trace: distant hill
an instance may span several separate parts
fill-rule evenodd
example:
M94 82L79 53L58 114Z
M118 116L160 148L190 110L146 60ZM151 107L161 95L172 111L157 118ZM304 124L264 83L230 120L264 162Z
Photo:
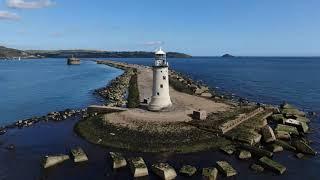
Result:
M29 55L29 54L23 51L15 49L9 48L2 46L0 46L0 58L6 58L21 57L28 57Z
M78 58L153 58L154 56L154 52L136 51L118 51L120 52L110 51L88 50L26 50L24 51L16 49L4 47L5 46L0 46L0 58L15 58L19 57L24 58L67 58L72 56L73 55ZM168 52L166 57L173 58L188 58L192 56L183 53L173 52Z
M36 56L39 56L51 58L65 58L69 57L73 55L78 58L150 58L154 57L154 52L136 51L118 51L120 52L112 51L107 51L87 50L58 50L54 51L40 50L29 50L25 52L27 52ZM188 58L192 56L183 53L173 52L168 52L166 57L173 58Z

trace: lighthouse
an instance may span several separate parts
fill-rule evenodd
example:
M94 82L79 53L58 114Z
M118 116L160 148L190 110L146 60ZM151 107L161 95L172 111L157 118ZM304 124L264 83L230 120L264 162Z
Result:
M155 60L153 68L153 85L151 102L149 104L148 109L152 111L159 111L172 106L172 104L169 93L169 86L168 67L168 63L166 60L166 53L160 48L159 50L155 52Z

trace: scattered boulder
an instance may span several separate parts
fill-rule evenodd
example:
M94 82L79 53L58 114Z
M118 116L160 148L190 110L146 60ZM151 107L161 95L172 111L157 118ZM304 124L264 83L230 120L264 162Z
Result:
M241 159L247 159L251 158L252 154L251 156L251 152L245 150L241 150L239 153L239 154L238 158Z
M0 135L2 135L6 133L8 131L4 128L1 128L0 131Z
M284 114L273 114L270 118L272 118L270 119L276 122L279 123L283 124L282 123L284 122L285 118L283 115Z
M273 155L273 153L264 149L259 148L254 146L244 145L246 144L241 144L240 146L241 148L249 151L253 154L256 154L258 156L263 156L272 157Z
M283 147L279 145L275 144L271 144L269 147L270 150L274 153L283 151Z
M287 132L291 135L299 135L299 133L296 127L286 125L278 124L276 128L276 131L282 131Z
M78 147L76 148L71 150L71 154L73 158L75 163L81 162L88 161L88 158L86 154L82 148Z
M43 165L43 168L48 168L54 166L63 162L69 159L69 156L68 155L60 154L62 155L46 156L44 157L42 165Z
M15 150L16 148L17 147L13 144L9 144L6 148L6 149L12 151L10 150Z
M264 168L260 165L253 163L255 164L253 164L249 167L254 171L260 173L264 171Z
M176 172L172 166L171 166L167 163L156 163L158 164L153 164L151 168L153 172L161 178L161 179L166 180L170 180L175 179L177 175Z
M269 158L264 156L265 157L260 158L259 161L261 164L274 171L280 174L282 174L286 171L286 167L275 161Z
M295 155L298 159L302 159L304 156L304 154L302 153L298 153Z
M227 145L229 146L224 146L220 147L220 150L229 155L232 155L236 150L236 148L232 145Z
M290 144L284 141L280 140L277 139L275 142L275 144L282 146L283 148L289 150L294 151L297 149Z
M291 126L295 127L300 131L304 132L305 134L309 129L309 128L306 122L302 122L294 119L286 119L285 122L285 124Z
M135 179L136 178L141 177L148 176L148 169L142 157L137 157L135 158L131 158L129 161L129 166L132 173Z
M189 177L194 175L195 174L197 170L196 167L188 165L186 165L182 167L179 172L181 172L179 173L185 176L189 176Z
M202 173L203 179L208 180L215 180L217 179L218 171L217 169L213 167L208 167L210 168L203 168Z
M264 141L268 143L271 142L275 141L276 139L275 135L272 128L269 126L267 125L261 129L261 131Z
M199 96L203 97L210 98L213 96L211 93L207 92L203 93Z
M122 155L123 154L112 152L110 152L110 155L112 159L113 163L112 167L114 168L112 169L117 169L123 167L125 167L127 165L127 161L126 160Z
M224 161L217 161L216 164L217 162L217 167L219 170L220 171L226 176L229 177L234 176L238 173L237 172L228 162Z
M298 151L306 154L315 155L318 153L310 147L312 146L309 146L306 142L301 140L296 140L298 141L294 141L293 143L297 150Z
M291 137L289 133L284 131L275 131L276 139L289 140L291 139Z
M301 122L310 123L310 120L308 118L300 116L296 116L295 119L296 120Z

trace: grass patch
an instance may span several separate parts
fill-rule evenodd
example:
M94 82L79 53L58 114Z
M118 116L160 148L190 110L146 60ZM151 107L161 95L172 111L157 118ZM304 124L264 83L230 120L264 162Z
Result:
M128 100L127 107L130 108L135 108L139 107L140 103L139 92L138 85L137 74L135 73L136 74L132 75L129 83L128 96L127 102Z
M77 133L91 143L102 145L102 146L118 148L141 152L167 152L186 153L210 150L215 150L222 146L230 144L232 142L223 137L216 136L215 134L198 129L194 127L190 127L187 131L180 127L190 126L189 125L182 123L163 125L163 128L176 128L176 131L161 133L138 130L133 130L126 127L121 127L115 126L109 123L104 123L101 117L91 117L86 119L79 121L74 128Z

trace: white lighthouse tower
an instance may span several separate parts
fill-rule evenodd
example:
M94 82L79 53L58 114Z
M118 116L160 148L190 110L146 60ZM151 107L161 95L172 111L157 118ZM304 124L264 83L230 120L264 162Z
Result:
M149 110L154 111L159 111L165 108L171 107L173 105L172 104L169 93L169 86L168 67L168 63L166 60L166 53L160 48L155 54L155 63L153 67L153 89L151 102L149 104Z

